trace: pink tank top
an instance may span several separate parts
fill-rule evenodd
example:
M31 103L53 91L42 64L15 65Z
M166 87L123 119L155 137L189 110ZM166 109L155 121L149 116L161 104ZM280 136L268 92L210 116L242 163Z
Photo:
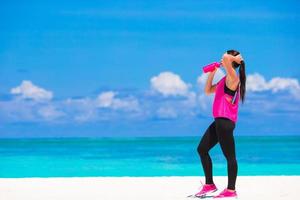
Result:
M223 117L228 118L234 122L238 121L237 120L238 112L238 107L240 96L240 88L238 85L238 89L234 97L233 97L229 95L224 92L224 88L225 84L226 76L225 76L217 83L214 100L213 105L213 114L214 118L219 117Z

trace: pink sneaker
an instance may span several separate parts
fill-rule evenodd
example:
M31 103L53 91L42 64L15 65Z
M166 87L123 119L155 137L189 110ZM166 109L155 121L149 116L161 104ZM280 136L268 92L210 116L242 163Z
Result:
M224 189L221 193L216 196L212 197L215 198L229 198L229 197L233 198L237 198L237 194L236 191L232 192L233 191L229 191L226 187L226 189Z
M217 186L216 188L215 184L204 184L204 186L202 182L201 181L202 186L201 190L197 193L194 195L197 197L202 197L208 195L206 194L210 194L216 191L217 191Z

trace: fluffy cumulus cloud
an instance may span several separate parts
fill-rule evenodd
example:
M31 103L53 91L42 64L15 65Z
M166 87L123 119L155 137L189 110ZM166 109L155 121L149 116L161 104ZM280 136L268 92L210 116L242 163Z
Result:
M104 92L98 96L98 106L101 107L111 107L113 104L115 93L111 91L107 92Z
M57 121L61 120L61 118L65 116L65 114L55 102L44 102L28 101L24 101L21 99L12 99L14 100L6 101L0 101L0 120L3 122L40 122Z
M62 106L68 115L69 121L85 122L89 121L93 121L97 118L97 114L96 109L97 111L95 104L95 100L87 97L78 99L69 98L67 99L62 102Z
M205 95L204 88L208 74L202 74L196 79L197 87L192 87L192 85L183 81L179 75L171 72L162 72L156 76L150 78L150 94L147 89L140 93L124 93L124 91L104 91L93 97L74 98L62 99L53 99L53 93L34 84L30 81L23 81L19 86L15 87L10 90L11 95L17 97L6 100L0 100L0 121L6 121L17 122L22 121L39 122L43 121L60 122L83 122L100 121L129 119L134 120L146 120L157 119L170 120L183 117L187 119L197 116L211 116L211 108L214 95ZM300 97L300 86L297 79L282 77L275 77L267 81L262 75L255 73L247 76L247 87L246 102L241 108L241 113L247 113L260 114L294 113L299 103ZM219 81L225 74L222 70L218 70L213 80L213 84ZM272 94L272 101L269 100Z
M174 119L192 112L191 110L195 109L197 105L196 99L197 97L196 93L192 89L192 85L183 81L180 76L172 72L162 72L156 76L155 76L150 79L151 89L157 94L161 95L166 98L162 101L157 101L158 108L156 108L156 112L152 113L152 114L161 119ZM173 97L181 97L179 98L171 98Z
M129 97L122 99L116 97L116 95L117 93L112 91L108 91L100 94L97 98L96 103L97 107L102 108L122 109L125 110L138 110L139 108L139 104L137 99L133 97Z
M53 93L35 85L30 81L26 80L25 80L23 81L22 81L21 85L11 89L10 93L18 96L25 99L31 99L37 101L51 100L53 97Z
M19 86L15 87L10 90L10 94L16 97L8 101L0 101L0 117L4 121L11 121L15 122L22 121L38 122L45 121L51 121L56 120L64 116L65 114L59 107L55 105L57 103L52 101L53 96L52 92L35 85L29 80L24 80Z
M248 75L247 80L246 86L247 91L252 92L272 91L274 93L281 91L287 91L291 93L295 97L300 99L300 85L297 79L291 78L289 78L275 77L268 81L266 81L264 77L258 73Z
M257 92L270 91L274 93L281 91L286 91L290 92L296 96L300 96L300 85L298 80L293 78L291 78L275 77L268 81L266 80L264 76L258 73L253 73L255 74L249 74L247 77L247 81L246 86L247 92ZM206 82L208 75L208 74L203 73L197 78L197 82L199 86L200 86L202 90ZM213 84L218 82L225 74L222 70L218 70L214 77Z
M249 74L247 77L247 81L246 86L247 92L257 92L270 91L274 93L281 91L286 91L290 92L296 96L300 95L300 85L298 80L293 78L291 78L275 77L268 81L266 80L264 76L258 73L253 73L255 74ZM206 82L208 75L203 73L197 78L197 82L199 86L203 89L204 86ZM218 70L214 77L213 84L219 81L225 74L222 70Z
M161 72L159 75L152 77L150 81L151 85L151 88L155 91L156 91L165 96L184 96L188 95L189 91L190 84L185 83L181 78L179 75L175 74L172 72Z
M37 122L58 120L60 122L70 122L74 120L82 122L100 120L109 120L118 118L118 116L122 116L130 118L130 113L137 113L140 111L139 102L135 97L130 95L119 97L118 92L110 91L104 91L94 98L86 97L79 99L75 99L69 98L65 100L53 100L53 93L32 83L30 80L24 80L20 85L11 89L10 94L17 97L7 101L0 101L0 118L6 121L24 121ZM123 115L124 111L128 114Z
M104 91L94 98L87 97L78 99L74 99L70 98L64 101L63 106L66 112L70 114L70 118L75 120L79 122L96 121L117 120L116 119L125 118L131 119L135 114L140 112L140 107L139 102L136 98L132 96L118 97L118 93L114 91Z
M38 109L38 114L44 118L45 119L49 120L53 120L60 117L65 116L65 113L59 110L54 106L53 105L49 105L47 106L43 106Z

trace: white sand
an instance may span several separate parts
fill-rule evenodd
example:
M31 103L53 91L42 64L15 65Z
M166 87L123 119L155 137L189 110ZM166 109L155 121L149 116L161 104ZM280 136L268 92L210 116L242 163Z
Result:
M115 177L117 178L109 177L89 177L85 178L0 178L0 200L91 200L186 200L194 198L186 198L187 195L195 193L201 185L199 180L204 181L204 177ZM255 200L292 199L294 200L299 199L300 176L237 176L236 189L240 200ZM227 186L227 176L215 176L214 181L219 189L217 194Z

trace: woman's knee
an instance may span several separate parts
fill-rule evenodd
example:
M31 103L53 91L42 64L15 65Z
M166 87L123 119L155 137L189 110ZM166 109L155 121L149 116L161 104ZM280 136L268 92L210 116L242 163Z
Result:
M235 156L227 156L226 159L229 165L237 165L237 161Z
M208 152L207 147L206 149L203 145L199 144L197 150L198 154L201 156L206 155Z

